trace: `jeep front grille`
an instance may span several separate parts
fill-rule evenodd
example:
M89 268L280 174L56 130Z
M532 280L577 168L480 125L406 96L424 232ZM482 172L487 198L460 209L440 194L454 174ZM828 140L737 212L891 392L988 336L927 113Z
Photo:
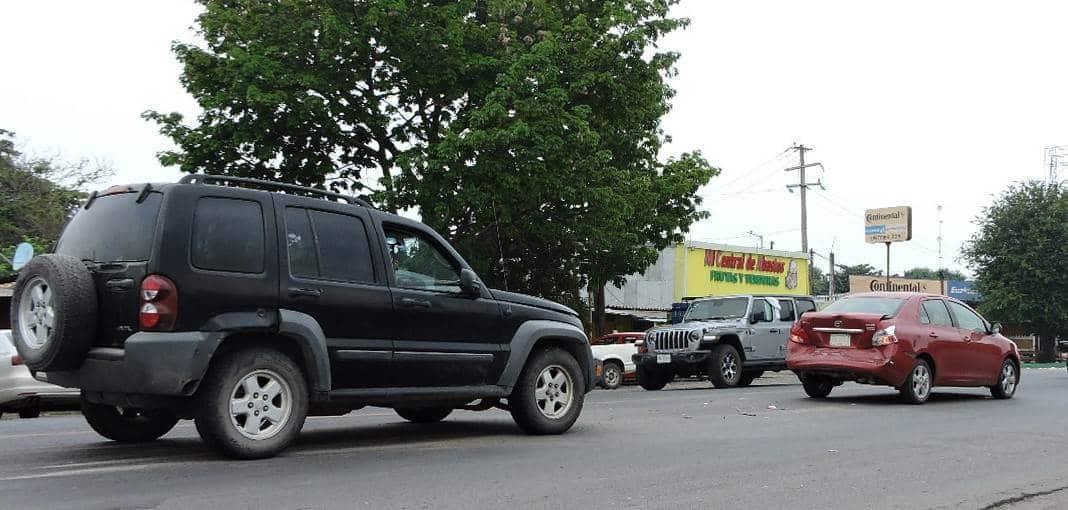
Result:
M669 330L663 331L655 332L653 338L653 347L655 351L664 351L683 350L688 348L690 343L688 336L691 331L683 330Z

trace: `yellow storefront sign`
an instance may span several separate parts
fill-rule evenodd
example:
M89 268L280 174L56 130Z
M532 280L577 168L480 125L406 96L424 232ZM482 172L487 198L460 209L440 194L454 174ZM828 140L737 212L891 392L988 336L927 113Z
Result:
M794 255L788 252L775 252L767 250L738 251L732 247L688 243L675 249L675 301L690 297L717 296L743 294L765 294L806 295L810 293L808 259L801 254Z

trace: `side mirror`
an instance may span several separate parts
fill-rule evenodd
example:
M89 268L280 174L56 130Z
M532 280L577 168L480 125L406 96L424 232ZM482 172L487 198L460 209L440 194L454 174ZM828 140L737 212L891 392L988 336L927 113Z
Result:
M467 295L473 296L477 296L481 295L482 284L475 273L469 269L462 269L460 275L460 280L459 285L462 292Z
M18 244L11 261L12 270L13 269L17 271L23 267L33 258L34 252L33 246L30 243L24 242Z
M994 323L991 327L991 334L997 335L1001 333L1002 325L999 323Z

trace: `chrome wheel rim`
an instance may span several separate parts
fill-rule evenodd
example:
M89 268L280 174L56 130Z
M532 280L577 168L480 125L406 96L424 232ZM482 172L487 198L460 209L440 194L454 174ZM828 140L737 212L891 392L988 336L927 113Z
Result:
M721 365L721 373L726 380L731 381L735 380L739 372L738 369L738 363L737 356L732 352L726 354L722 360Z
M926 398L930 391L931 383L930 373L926 365L921 363L914 368L912 375L912 385L914 394L921 400Z
M278 434L289 421L293 406L292 394L289 384L274 371L263 369L252 372L240 379L231 392L230 407L231 423L242 436L255 440L266 440Z
M1008 362L1003 365L1001 386L1002 392L1006 395L1011 395L1014 391L1017 382L1015 366L1010 362Z
M56 312L54 304L54 295L48 282L39 276L31 279L27 284L21 296L19 310L19 324L21 336L26 345L33 349L40 349L48 342L54 329L56 316Z
M573 403L574 398L573 391L574 387L570 374L560 365L550 365L541 371L537 379L534 396L538 409L548 419L558 419L566 415Z
M606 385L613 386L617 385L619 381L620 375L619 370L613 365L605 368L604 374L605 380Z

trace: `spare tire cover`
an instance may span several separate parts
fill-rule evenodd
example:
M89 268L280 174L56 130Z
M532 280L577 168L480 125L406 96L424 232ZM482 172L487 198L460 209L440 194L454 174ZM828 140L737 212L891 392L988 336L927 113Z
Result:
M28 367L33 371L72 370L80 366L93 341L97 323L97 297L92 274L81 260L65 255L47 254L35 257L20 271L11 304L12 334L16 349Z

